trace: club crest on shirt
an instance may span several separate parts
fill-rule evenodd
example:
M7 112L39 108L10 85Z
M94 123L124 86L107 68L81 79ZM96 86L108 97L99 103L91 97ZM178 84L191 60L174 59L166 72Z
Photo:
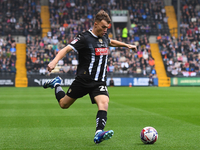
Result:
M68 93L71 93L72 90L70 89L69 88Z
M98 42L103 43L103 40L101 39L98 40L100 41Z

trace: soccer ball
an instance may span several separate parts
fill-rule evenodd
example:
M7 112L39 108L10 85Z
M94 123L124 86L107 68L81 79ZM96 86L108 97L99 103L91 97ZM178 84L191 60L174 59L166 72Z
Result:
M158 138L158 134L155 128L151 127L146 127L144 128L143 128L140 134L141 141L145 144L152 144L156 142Z

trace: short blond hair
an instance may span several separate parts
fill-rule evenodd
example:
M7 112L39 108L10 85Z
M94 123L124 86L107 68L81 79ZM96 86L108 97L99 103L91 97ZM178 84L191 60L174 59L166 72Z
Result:
M94 21L96 22L104 20L109 24L111 21L110 17L109 16L104 10L100 10L96 15Z

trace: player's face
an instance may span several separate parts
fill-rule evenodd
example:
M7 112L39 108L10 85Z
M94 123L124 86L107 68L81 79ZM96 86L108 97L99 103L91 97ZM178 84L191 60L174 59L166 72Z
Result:
M106 33L109 26L109 24L104 20L100 21L102 22L95 22L95 26L96 34L98 37L103 37L101 36L105 35L105 33Z

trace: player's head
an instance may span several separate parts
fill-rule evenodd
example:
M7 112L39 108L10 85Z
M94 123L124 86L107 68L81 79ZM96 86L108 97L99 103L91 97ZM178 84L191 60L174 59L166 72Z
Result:
M111 21L110 17L109 16L104 10L100 10L96 15L94 21L94 31L97 36L101 37L107 32L107 28L108 28Z

